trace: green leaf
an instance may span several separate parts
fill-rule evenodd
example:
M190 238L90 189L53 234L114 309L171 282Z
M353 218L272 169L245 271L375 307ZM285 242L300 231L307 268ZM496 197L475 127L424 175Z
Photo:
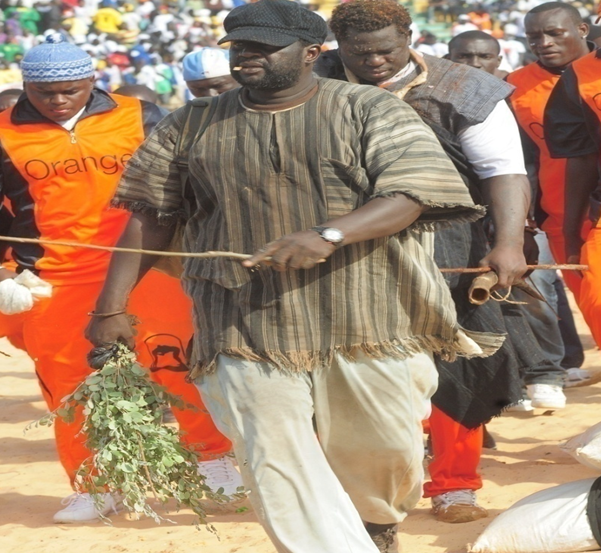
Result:
M118 464L118 468L124 472L129 473L133 473L135 470L134 466L131 463L125 462Z
M58 410L28 426L50 424L58 416L72 420L77 405L83 406L85 418L83 428L86 437L86 446L95 453L78 470L82 488L94 495L109 490L118 490L124 495L124 503L128 509L150 517L157 522L165 519L153 509L154 502L148 502L148 494L151 490L162 505L175 498L177 505L191 508L201 523L206 524L203 500L208 490L202 476L197 473L197 454L180 444L180 433L174 428L162 424L160 407L168 402L178 406L185 404L181 398L169 394L164 387L152 382L147 373L135 361L135 355L120 343L116 353L100 371L90 374L82 385L72 394L64 399Z

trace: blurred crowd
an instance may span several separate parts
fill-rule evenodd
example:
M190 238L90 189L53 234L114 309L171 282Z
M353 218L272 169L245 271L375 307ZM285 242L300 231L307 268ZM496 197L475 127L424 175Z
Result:
M145 85L157 94L164 105L185 99L181 65L181 61L185 54L205 46L215 46L223 31L222 21L231 10L244 0L205 0L170 2L166 3L150 0L127 1L119 0L2 0L0 14L0 90L16 87L21 81L19 62L27 51L44 40L49 33L61 33L65 38L88 52L94 60L98 87L107 91L112 91L123 85Z
M0 9L0 91L20 87L21 77L19 62L27 51L44 40L46 34L59 32L69 41L83 48L94 58L98 87L109 92L125 85L144 85L156 93L162 105L179 105L190 97L183 79L182 58L188 53L206 46L215 46L224 33L222 21L233 8L250 0L1 0ZM414 47L420 52L442 57L449 53L445 37L427 29L436 24L444 30L441 34L453 36L472 29L489 32L500 41L503 59L500 70L509 72L533 61L526 44L524 32L524 17L529 10L542 2L538 0L501 0L485 3L470 2L462 0L432 0L428 3L416 0L405 3L417 17L413 27ZM601 26L595 25L596 13L592 3L572 2L591 25L591 40L601 37ZM336 3L323 0L301 0L303 4L327 19L331 7ZM332 38L325 46L335 49L336 45Z
M427 9L426 20L431 24L443 24L451 26L451 35L455 36L468 31L479 30L489 33L499 41L503 58L500 71L510 72L537 60L527 47L524 25L524 19L528 11L548 0L498 0L490 2L478 2L462 0L430 0L427 5L416 5L417 11ZM414 46L423 53L442 57L449 53L447 45L436 33L425 30L419 34ZM596 24L597 16L596 6L590 2L577 2L569 1L581 14L586 23L591 27L589 38L592 42L601 39L601 26Z

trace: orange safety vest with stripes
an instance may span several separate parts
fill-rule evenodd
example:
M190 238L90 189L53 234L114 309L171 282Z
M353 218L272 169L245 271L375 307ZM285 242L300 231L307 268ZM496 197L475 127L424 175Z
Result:
M564 218L565 159L553 159L545 142L543 124L545 107L554 88L560 79L560 75L551 73L538 63L534 63L509 74L506 80L517 88L510 98L512 108L519 125L539 149L539 170L538 174L540 191L540 206L548 217L542 225L542 229L548 232L561 232Z
M586 103L601 122L601 58L597 57L599 52L595 51L574 62L571 67L577 77L578 87L581 99Z
M123 231L129 216L128 212L109 206L125 166L144 138L142 107L139 100L122 96L110 96L116 105L113 109L88 116L78 121L72 131L68 131L59 125L48 121L15 124L11 120L12 108L0 114L0 143L3 151L25 182L32 200L36 232L42 239L65 240L113 247ZM101 281L105 277L110 257L108 252L53 245L43 245L43 253L35 263L35 268L42 278L56 285Z
M598 119L601 126L601 59L597 50L571 63L571 67L576 76L578 88L581 100L587 104ZM596 223L596 228L601 228L601 218Z

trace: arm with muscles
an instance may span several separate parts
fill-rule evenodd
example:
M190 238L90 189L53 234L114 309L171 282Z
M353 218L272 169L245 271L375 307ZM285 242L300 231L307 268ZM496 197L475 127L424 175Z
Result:
M181 181L175 158L175 146L181 127L184 112L180 109L167 116L139 148L127 166L114 199L116 203L126 206L143 206L147 208L143 212L135 209L119 241L118 246L136 249L165 250L169 245L177 225L162 225L158 220L159 215L176 214L181 207ZM129 296L136 284L157 261L156 256L128 253L113 253L105 283L94 310L98 314L118 313L125 310ZM113 316L94 316L86 330L86 338L95 345L99 345L121 341L132 347L134 331L127 316L121 313Z
M412 225L427 208L400 192L395 196L374 198L363 206L344 216L324 222L322 226L336 228L343 233L344 239L339 245L345 245L393 235ZM252 267L270 257L274 269L281 271L289 269L309 269L322 260L330 256L335 250L337 246L326 241L315 230L305 230L285 236L267 246L242 263L246 267Z
M528 214L531 198L530 186L526 173L518 126L513 115L504 100L500 101L483 123L469 127L460 132L459 136L462 149L481 181L481 188L485 202L489 207L495 229L495 238L493 247L490 253L480 261L480 266L491 266L499 277L499 287L510 287L526 273L527 267L523 251L524 241L524 227Z
M154 264L157 260L156 256L145 254L114 252L112 256L107 276L94 311L99 316L93 316L85 332L86 338L97 346L121 341L133 349L135 332L128 317L125 313L129 296L136 285ZM118 243L119 247L160 251L168 248L176 227L159 225L155 216L142 213L133 213Z
M497 274L499 279L498 287L509 287L522 277L528 271L524 254L524 229L530 203L530 186L527 178L522 174L498 175L482 181L482 188L485 201L490 210L495 230L494 244L491 252L480 261L480 266L491 266Z

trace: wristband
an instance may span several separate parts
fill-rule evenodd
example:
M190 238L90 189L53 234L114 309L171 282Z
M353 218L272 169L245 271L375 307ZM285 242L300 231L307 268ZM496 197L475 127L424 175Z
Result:
M118 310L120 311L116 311L107 313L98 313L94 311L88 313L88 316L93 317L107 318L110 317L118 315L125 314L127 310Z

